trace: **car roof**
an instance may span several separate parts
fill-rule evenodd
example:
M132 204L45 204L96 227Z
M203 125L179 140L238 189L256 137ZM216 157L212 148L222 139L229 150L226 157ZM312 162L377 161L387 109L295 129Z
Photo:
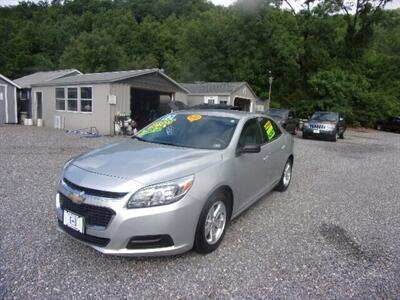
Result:
M243 119L253 117L262 116L262 114L254 113L243 111L230 110L216 109L189 109L187 110L183 110L175 112L173 113L180 114L193 114L209 116L226 117L241 119Z

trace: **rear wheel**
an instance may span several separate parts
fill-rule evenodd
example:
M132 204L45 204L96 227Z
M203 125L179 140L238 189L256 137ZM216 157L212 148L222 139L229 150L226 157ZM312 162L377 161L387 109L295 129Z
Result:
M291 181L292 175L292 168L293 164L292 159L289 159L286 163L280 180L278 184L275 188L275 190L283 192L284 191L289 187Z
M230 207L229 202L225 194L221 192L217 192L211 196L202 210L198 223L195 238L195 250L200 253L210 253L217 249L223 239L229 218Z

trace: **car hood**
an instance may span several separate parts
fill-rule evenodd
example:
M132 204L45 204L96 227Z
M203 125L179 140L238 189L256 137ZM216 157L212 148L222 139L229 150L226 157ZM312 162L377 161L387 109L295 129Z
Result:
M327 125L336 125L336 122L332 121L328 121L316 120L309 120L304 123L308 124L312 124Z
M72 165L90 172L102 175L110 176L132 180L145 184L151 184L157 182L165 181L189 175L214 164L222 159L221 151L215 150L206 150L169 146L144 142L136 140L129 140L122 142L109 145L93 151L79 157L72 162Z

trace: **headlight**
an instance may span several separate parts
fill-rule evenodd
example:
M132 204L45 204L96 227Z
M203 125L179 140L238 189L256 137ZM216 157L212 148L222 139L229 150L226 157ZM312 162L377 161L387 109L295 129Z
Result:
M134 194L129 200L127 204L127 208L139 208L156 206L165 205L175 202L179 200L185 196L192 186L194 181L194 175L182 178L167 182L149 186L141 189Z
M332 124L328 124L327 126L326 124L326 129L329 130L334 130L336 126Z

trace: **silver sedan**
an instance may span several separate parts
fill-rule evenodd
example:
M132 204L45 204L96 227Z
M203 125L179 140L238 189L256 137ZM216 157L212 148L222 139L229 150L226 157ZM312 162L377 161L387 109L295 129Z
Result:
M267 116L234 111L210 110L193 110L168 114L155 121L137 133L132 139L109 145L80 156L66 163L61 176L56 197L58 224L60 230L106 254L139 256L180 254L193 248L202 253L209 253L218 248L224 236L229 220L233 219L272 189L283 191L288 188L292 175L293 159L293 137Z

